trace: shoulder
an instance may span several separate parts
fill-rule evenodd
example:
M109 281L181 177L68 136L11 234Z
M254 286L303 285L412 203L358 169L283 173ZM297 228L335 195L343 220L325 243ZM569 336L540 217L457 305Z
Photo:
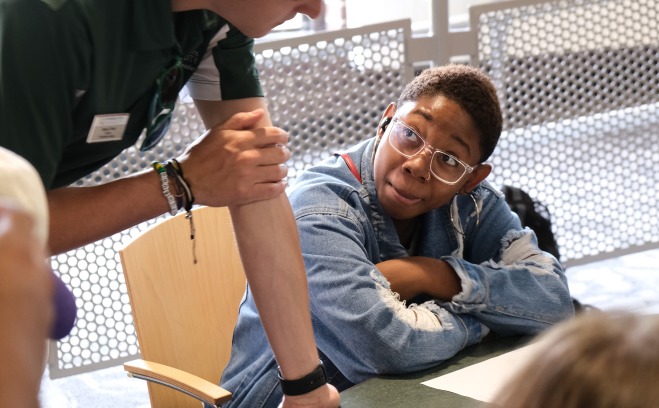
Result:
M304 214L325 212L338 214L347 212L356 207L363 207L363 200L361 192L363 188L350 171L341 157L337 156L331 156L320 163L304 171L294 183L289 193L290 202L297 217Z
M0 0L0 14L4 14L8 11L30 10L43 9L56 9L67 3L68 0L4 0Z
M505 210L509 212L509 207L505 200L504 194L498 189L492 185L489 181L485 180L486 181L481 182L477 188L473 192L478 199L482 201L482 209L485 210L486 208L490 210L494 209Z
M289 194L292 200L297 200L312 193L326 194L336 196L343 197L359 190L361 186L347 167L340 156L333 155L325 159L318 164L311 167L303 171L293 184Z
M92 1L56 0L0 0L0 30L10 41L3 40L2 49L16 45L18 49L14 55L43 53L48 51L55 45L62 48L70 47L69 42L76 42L82 40L76 37L84 34L93 25L90 21L95 9L102 18L108 18L104 11L112 7L107 5L103 7L97 6ZM43 56L44 61L49 61L50 56Z
M476 189L477 193L483 197L483 199L494 200L505 200L504 194L498 189L491 184L488 180L485 180L479 184Z
M503 233L511 229L523 229L514 213L511 211L503 193L489 182L485 180L471 193L472 197L478 204L478 220L481 226L487 224L489 230L493 233L496 231ZM466 196L462 196L462 203L469 212L473 211L473 200Z
M0 0L0 28L4 31L11 29L17 29L23 26L28 26L24 29L34 28L32 23L36 22L39 23L51 14L56 8L53 2L32 0ZM31 24L23 24L29 21Z
M73 8L79 10L84 10L88 11L98 9L99 11L106 6L111 7L120 4L128 4L127 0L123 0L119 3L116 3L117 0L112 1L90 0L0 0L0 16L4 17L9 16L27 16L31 14L31 17L38 18L45 16L49 16L68 8ZM35 28L32 24L28 25Z

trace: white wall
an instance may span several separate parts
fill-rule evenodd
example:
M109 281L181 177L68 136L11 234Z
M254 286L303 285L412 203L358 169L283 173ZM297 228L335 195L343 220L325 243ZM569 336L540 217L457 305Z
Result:
M430 24L430 0L323 0L325 4L325 15L314 21L300 15L276 28L269 38L283 38L293 35L296 30L337 30L343 28L352 28L372 24L408 18L412 19L412 27L414 31L422 31L427 30ZM468 22L468 9L470 5L489 3L508 0L449 0L449 13L451 17L451 24L461 25Z
M411 18L414 26L427 26L430 20L429 13L430 4L431 0L346 0L346 14L348 27L355 27L363 25L406 18ZM488 3L507 0L449 0L449 12L452 17L459 21L466 20L469 5ZM330 8L334 4L338 3L342 0L325 0Z

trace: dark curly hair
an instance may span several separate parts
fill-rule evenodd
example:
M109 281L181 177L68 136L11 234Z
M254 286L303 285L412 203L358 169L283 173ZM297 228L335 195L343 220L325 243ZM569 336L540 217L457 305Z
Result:
M424 70L405 87L398 100L398 107L402 106L406 102L415 102L421 97L443 96L458 104L465 111L469 114L480 133L481 163L487 160L494 150L501 134L503 120L500 106L495 87L489 77L478 69L467 65L455 64L434 67Z

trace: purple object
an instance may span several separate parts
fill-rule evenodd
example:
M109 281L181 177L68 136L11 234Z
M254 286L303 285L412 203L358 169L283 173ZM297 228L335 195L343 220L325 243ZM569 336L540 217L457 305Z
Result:
M68 335L71 331L75 322L77 312L77 308L73 294L62 281L62 280L53 273L54 287L54 303L55 309L53 325L51 329L50 336L51 339L59 340Z

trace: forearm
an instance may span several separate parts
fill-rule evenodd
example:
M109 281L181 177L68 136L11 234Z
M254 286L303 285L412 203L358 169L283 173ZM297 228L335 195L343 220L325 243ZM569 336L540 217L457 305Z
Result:
M53 254L61 253L112 235L169 211L169 206L162 192L160 178L154 170L148 170L139 174L94 187L73 187L56 189L48 192L48 201L50 213L50 229L49 246Z
M393 292L386 289L389 285L383 276L372 272L372 264L358 256L358 242L352 249L348 240L342 241L335 236L319 233L308 236L300 229L305 260L310 267L307 272L312 302L312 311L325 332L340 333L339 339L324 342L327 348L322 351L333 360L343 361L341 370L350 381L358 383L374 375L409 372L421 370L451 357L462 348L481 340L488 330L475 317L449 313L435 302L431 301L410 305L401 302ZM304 216L298 219L306 227L317 228L318 224ZM339 245L347 250L330 250L337 257L327 257L328 251L317 249ZM337 302L337 291L354 292L354 296L344 296Z
M290 205L286 196L283 194L274 199L238 206L230 207L232 218L245 272L270 343L285 378L293 379L302 377L312 371L318 364L318 356L312 331L305 268L301 255L297 230Z
M505 237L501 260L495 263L489 262L474 264L460 258L445 258L462 278L464 290L446 306L457 313L470 313L475 315L485 324L498 334L524 334L535 333L573 314L573 308L566 277L558 261L539 250L533 241L531 232L511 230Z
M302 259L297 229L290 204L285 194L281 194L275 198L242 205L229 206L246 277L252 289L259 313L275 356L285 378L293 379L302 377L312 371L318 364L318 357L311 324L305 267ZM225 120L230 113L251 110L257 108L265 108L265 102L261 97L239 100L223 101L221 110L215 103L206 101L194 101L208 129ZM265 114L255 126L269 126L271 123L266 110Z
M458 276L450 265L444 261L432 258L417 256L390 260L379 263L376 266L389 281L392 291L397 292L402 300L408 300L421 294L426 294L436 299L448 301L461 291L461 282Z

